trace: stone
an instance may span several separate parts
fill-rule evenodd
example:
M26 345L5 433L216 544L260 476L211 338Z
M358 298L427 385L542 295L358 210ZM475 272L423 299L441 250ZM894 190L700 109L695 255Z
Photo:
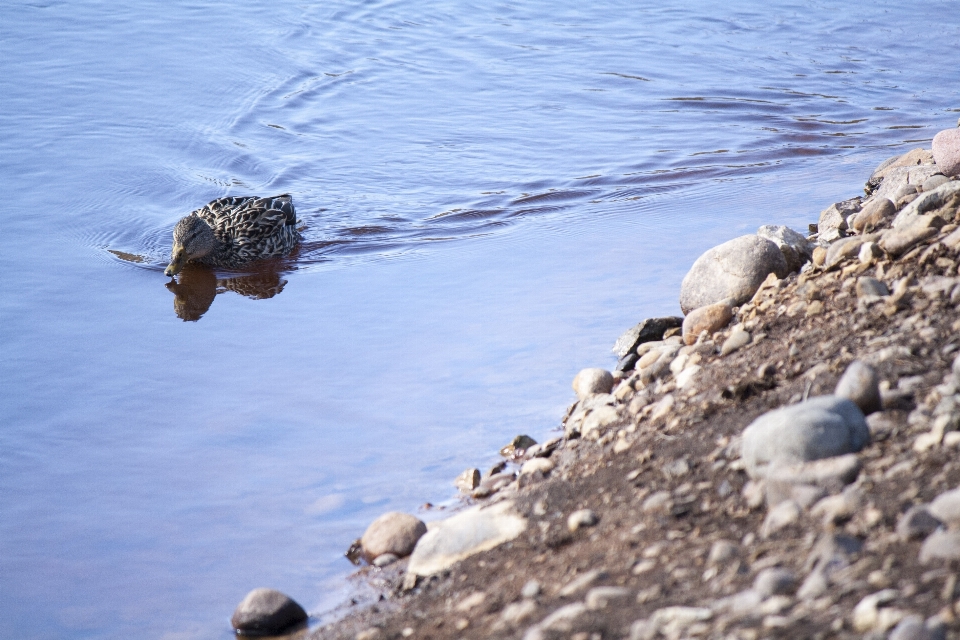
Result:
M751 339L750 333L740 328L739 328L732 331L730 336L726 339L721 347L721 356L725 356L736 351L750 343Z
M520 476L524 475L539 472L545 475L549 474L555 467L555 463L547 458L536 457L526 461L521 467Z
M848 521L858 511L862 502L862 491L856 487L850 487L840 494L825 497L815 504L810 511L811 516L821 520L824 525L835 525Z
M932 146L933 157L939 169L944 175L953 177L960 176L960 128L954 128L941 131L934 136Z
M894 601L900 595L896 589L886 589L863 597L853 609L852 620L854 630L861 633L875 630L885 631L896 624L903 616L902 612L898 613L896 609L886 609L881 607Z
M583 420L580 427L580 432L583 437L590 440L597 440L602 435L606 428L619 422L621 418L620 414L617 409L611 406L605 405L597 407L588 413Z
M879 387L879 379L874 368L859 360L854 360L847 368L838 383L834 392L834 396L851 400L858 406L865 416L881 410L882 405ZM860 278L857 286L859 291L863 278Z
M876 242L868 241L862 244L857 257L860 262L868 265L872 264L877 260L884 257L884 254Z
M522 456L529 449L538 443L530 436L521 434L514 437L509 444L500 449L500 455L509 458L514 458L518 456Z
M646 319L622 334L615 343L613 350L617 357L621 358L630 353L635 351L639 345L643 343L662 340L664 334L668 329L680 327L683 319L679 317L663 317Z
M458 602L454 608L457 611L462 612L466 612L479 606L485 602L487 596L485 592L479 591L481 592L475 592L465 597Z
M614 382L612 374L608 371L601 368L585 368L576 375L573 381L572 386L578 397L581 400L593 394L609 394L613 387Z
M597 516L591 509L581 509L570 514L567 520L568 529L572 532L576 532L580 529L594 526L600 521Z
M304 609L287 595L275 590L266 588L258 588L249 592L237 607L231 618L231 624L238 633L253 635L276 635L294 626L306 623L308 616Z
M377 567L381 568L389 565L399 560L399 557L391 553L386 553L378 556L373 560L372 564Z
M818 222L818 233L822 235L831 231L845 231L848 227L847 221L850 216L860 211L861 207L861 197L856 197L840 202L831 205L821 212Z
M628 599L631 594L630 590L624 587L608 586L601 586L592 588L588 591L584 600L588 609L593 610L599 610L604 609L612 603L621 602Z
M936 210L952 202L960 192L960 181L954 180L943 184L930 192L925 192L911 202L898 213L891 223L892 227L896 228L910 224L914 218Z
M382 631L378 628L372 627L367 629L366 629L359 632L354 636L354 640L379 640L382 636Z
M928 509L930 514L935 518L942 522L954 525L960 524L960 487L940 494L930 503Z
M588 611L585 604L580 602L575 602L564 606L557 609L541 621L537 626L542 631L570 632L573 623L578 618Z
M676 376L675 381L678 389L683 390L693 388L698 375L703 368L699 365L692 365L685 368L681 373Z
M771 567L762 570L758 573L754 581L752 588L760 597L763 600L771 596L788 594L796 582L796 577L793 572L787 569L776 567Z
M788 274L787 264L777 245L770 241L755 235L745 235L726 242L707 251L698 258L681 283L680 300L681 310L685 313L732 298L734 305L742 304L752 297L769 273L775 273L780 279Z
M739 547L735 544L727 540L719 540L714 542L708 555L707 561L708 565L717 565L724 564L736 558L739 552Z
M575 595L583 591L591 586L600 579L604 578L607 574L599 569L595 569L586 572L573 579L561 588L556 594L561 597L567 597Z
M779 464L806 462L857 452L869 443L870 434L862 411L849 399L832 396L822 396L765 413L752 422L743 432L741 454L748 473L753 477L762 477L770 463L775 461Z
M767 538L779 531L799 521L802 511L798 504L791 500L785 500L778 504L769 511L761 527L761 537Z
M897 211L895 204L888 198L884 197L874 197L865 204L860 212L850 220L853 229L859 233L869 233L874 230L887 225L892 218L896 215Z
M519 536L527 528L527 520L515 512L513 500L506 500L487 507L473 507L444 520L433 523L431 528L418 542L410 558L407 571L409 575L428 576L439 572L467 557L494 548Z
M938 529L931 533L924 541L921 547L919 555L919 561L924 564L936 561L953 560L960 559L960 531Z
M887 637L888 640L945 640L946 635L944 626L938 623L935 619L930 623L926 624L921 616L915 614L906 616L896 625Z
M520 624L532 617L538 608L536 602L530 598L519 602L508 604L503 610L500 615L500 619L505 625L514 626Z
M926 506L922 505L913 505L905 513L901 515L896 528L896 533L905 541L921 538L927 536L938 528L942 523L930 513Z
M636 364L638 360L636 353L627 353L626 355L619 359L614 372L623 372L625 373L634 370Z
M830 245L825 258L824 267L828 270L833 269L846 260L858 256L861 246L866 242L878 240L878 235L871 234L869 235L853 236L840 239Z
M886 284L879 280L868 276L862 276L857 279L856 290L858 298L871 297L880 297L890 295L890 291Z
M462 493L468 494L480 485L481 475L479 469L474 468L472 469L468 469L461 473L454 481L454 486Z
M427 531L426 524L414 516L408 514L396 512L388 512L375 520L367 529L361 539L361 545L365 556L372 561L382 554L390 553L399 557L410 555L418 541Z
M722 301L717 303L698 308L690 311L683 321L682 335L685 344L692 345L696 342L701 332L706 331L711 334L725 327L733 317L733 305L728 301Z
M528 580L521 589L521 596L524 598L531 599L537 597L541 592L541 584L536 580Z
M897 194L905 187L919 188L929 177L942 172L935 164L904 167L898 167L891 170L873 195L877 197L884 197L898 202Z
M950 180L947 176L940 174L936 174L925 180L920 191L928 192L936 189Z
M892 256L897 257L905 253L921 242L937 235L944 222L939 216L931 215L920 215L909 219L909 222L892 228L884 232L878 244L887 253Z
M763 225L758 230L757 235L774 243L782 252L789 272L799 271L803 264L812 260L813 245L801 234L785 226L779 225Z

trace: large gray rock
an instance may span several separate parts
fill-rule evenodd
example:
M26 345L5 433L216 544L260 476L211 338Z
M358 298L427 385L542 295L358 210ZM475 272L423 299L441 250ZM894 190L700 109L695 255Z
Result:
M927 179L939 173L940 169L935 165L926 165L899 167L894 169L886 176L874 195L880 198L887 198L894 201L898 200L897 194L905 187L915 187L918 191Z
M773 242L755 235L745 235L726 242L707 251L697 259L681 283L680 304L683 313L731 298L735 304L742 304L751 298L768 275L773 272L781 279L789 273L782 251Z
M512 501L507 500L485 508L475 507L464 511L445 520L432 524L431 528L419 541L409 561L408 574L426 576L437 573L467 557L491 549L517 537L526 529L527 520L514 511Z
M613 350L619 359L634 351L640 344L661 340L666 330L682 326L683 317L661 317L646 319L625 332L617 340Z
M812 259L813 245L801 234L785 226L779 225L763 225L758 230L757 235L776 244L783 254L788 268L790 272L798 271L804 264Z
M929 211L933 211L953 201L960 193L960 181L955 180L946 183L931 191L922 194L903 208L892 221L891 226L895 228L910 226L917 219Z
M587 368L580 371L575 377L572 383L572 387L580 400L584 399L594 394L609 394L614 384L612 373L601 368Z
M414 516L398 512L388 512L375 520L367 529L361 539L361 544L364 554L368 560L372 561L382 554L392 554L398 557L404 557L410 554L419 540L427 531L427 525Z
M771 411L757 418L743 431L741 455L751 477L763 477L770 463L787 464L811 461L856 452L869 443L870 434L862 411L850 400L833 396L823 396Z
M942 173L946 176L960 176L960 127L939 132L933 139L932 148L932 152L937 165Z
M840 202L834 203L822 211L818 219L818 233L821 238L828 238L832 240L842 236L844 231L848 230L848 219L861 210L861 204L862 200L859 196Z
M255 635L274 635L306 621L308 616L302 607L288 596L276 590L265 588L257 588L248 593L237 607L232 616L231 623L234 629L244 634Z

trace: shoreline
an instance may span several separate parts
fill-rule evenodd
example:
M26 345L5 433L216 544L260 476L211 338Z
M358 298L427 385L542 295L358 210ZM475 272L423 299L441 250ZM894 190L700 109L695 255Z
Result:
M618 371L583 370L573 382L579 397L562 420L563 436L538 444L516 440L509 454L518 469L466 470L457 483L476 505L432 525L407 559L386 558L352 576L369 595L337 609L348 614L308 633L310 638L578 638L733 637L887 637L951 637L959 631L960 515L944 510L960 480L960 361L960 282L956 262L960 244L960 179L943 177L929 150L916 149L886 161L867 180L866 193L826 207L809 239L778 226L722 244L697 261L680 289L685 318L646 320L618 340ZM780 408L803 409L811 399L834 396L857 414L842 428L867 433L862 443L852 436L829 452L764 454L764 447L790 446L779 434L758 445L743 429ZM762 263L743 292L734 287L718 294L711 264L747 256ZM733 257L706 256L729 244ZM807 418L787 417L788 431ZM462 543L465 531L484 542Z

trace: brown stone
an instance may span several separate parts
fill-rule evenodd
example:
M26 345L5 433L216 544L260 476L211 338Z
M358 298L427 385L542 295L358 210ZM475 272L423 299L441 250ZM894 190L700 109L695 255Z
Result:
M960 176L960 127L939 132L933 139L933 156L940 171L946 176Z
M685 318L683 324L683 337L685 344L690 345L694 344L701 332L705 330L711 334L726 326L733 317L733 307L725 301L692 310Z
M870 200L856 216L850 220L853 229L859 233L869 232L882 226L886 226L896 213L896 206L889 198L878 197Z
M427 529L425 524L413 515L396 512L388 512L375 520L367 529L360 540L365 556L371 561L381 554L390 553L399 557L410 555L420 537L426 533Z

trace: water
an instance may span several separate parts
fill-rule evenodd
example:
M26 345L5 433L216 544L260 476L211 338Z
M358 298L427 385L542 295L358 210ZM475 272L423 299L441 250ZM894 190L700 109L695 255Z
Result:
M349 567L341 553L374 517L387 510L415 511L424 501L455 503L450 480L466 467L493 463L497 449L518 433L548 437L570 399L569 379L582 366L613 366L609 348L617 334L645 316L677 312L678 282L700 251L774 221L803 229L827 203L853 195L879 160L928 141L959 116L960 68L952 64L960 31L953 2L900 3L673 2L645 8L638 3L385 1L325 3L8 2L0 6L0 178L5 195L0 222L0 264L5 275L0 302L0 635L12 638L229 638L228 615L249 588L268 585L288 592L317 615L337 605ZM301 251L288 259L238 272L191 270L170 291L162 272L175 219L217 196L291 192L307 230Z

